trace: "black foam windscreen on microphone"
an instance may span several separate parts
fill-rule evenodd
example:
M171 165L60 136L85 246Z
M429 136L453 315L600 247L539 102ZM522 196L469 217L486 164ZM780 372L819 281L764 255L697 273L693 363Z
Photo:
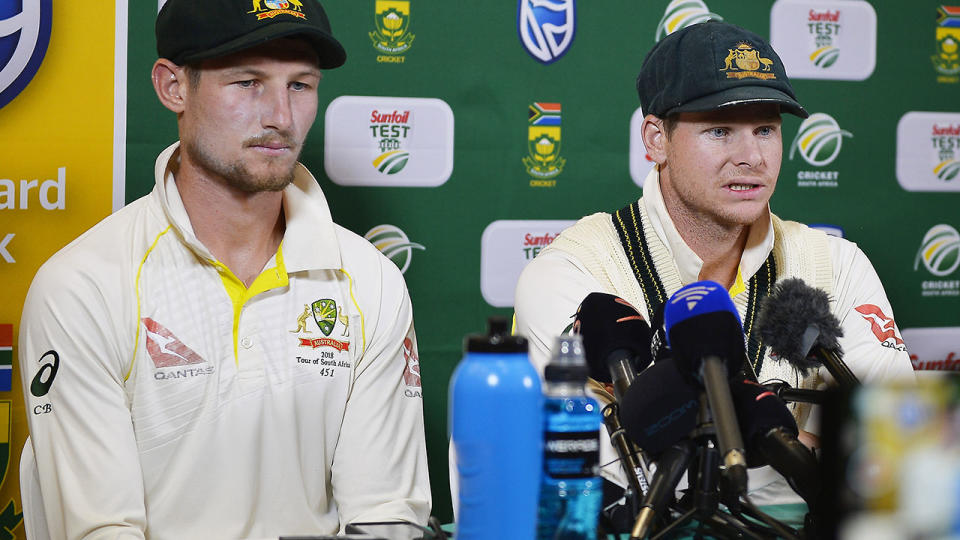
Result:
M757 467L767 463L765 456L759 449L759 439L775 428L782 428L796 438L799 433L799 429L792 414L783 401L768 389L750 380L738 380L731 383L731 394L736 412L738 423L746 445L747 461L748 467Z
M838 339L843 335L839 320L830 312L829 298L826 292L808 285L799 278L791 278L777 283L772 293L763 301L758 314L757 327L763 340L777 356L788 362L806 376L810 370L819 368L822 363L815 358L808 355L812 347L819 347L842 354Z
M678 441L688 436L696 426L699 407L699 390L682 376L672 359L665 359L650 366L638 375L621 400L620 409L620 419L627 436L641 448L655 457Z
M590 377L600 382L610 384L612 379L608 365L610 359L619 355L623 355L630 359L634 372L644 369L651 363L650 342L651 335L649 326L637 309L622 298L606 293L595 292L588 295L579 305L572 329L582 336L585 356Z

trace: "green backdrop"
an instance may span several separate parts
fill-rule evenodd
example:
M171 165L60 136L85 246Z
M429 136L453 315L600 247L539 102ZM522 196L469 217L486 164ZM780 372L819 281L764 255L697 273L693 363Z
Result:
M512 312L486 304L480 292L480 236L490 222L508 219L574 219L593 212L618 209L641 194L628 169L629 122L638 105L634 83L641 61L654 42L668 0L577 0L574 39L565 54L553 63L542 64L525 51L518 34L517 1L471 2L409 1L408 31L416 37L400 62L380 62L369 34L377 29L375 0L326 0L325 5L335 33L348 52L346 66L326 73L320 88L320 112L302 159L322 184L336 221L361 235L379 223L394 224L426 249L415 251L405 275L414 306L422 370L428 449L435 515L448 522L451 518L447 470L447 389L450 376L460 358L463 335L483 329L487 316ZM884 283L900 328L960 326L960 296L922 296L922 280L955 279L960 272L941 278L914 267L922 238L937 223L960 227L957 192L908 192L896 181L897 124L907 111L960 111L960 85L938 71L931 58L937 54L938 1L879 0L871 2L876 14L876 67L863 81L793 79L800 100L809 111L827 113L853 137L843 137L841 154L825 169L840 172L837 188L798 187L797 172L819 169L787 156L801 119L784 116L784 164L772 207L782 218L837 225L869 255ZM342 187L325 177L323 113L330 101L342 95L442 98L455 116L454 165L450 179L439 187ZM149 69L156 56L153 35L156 1L129 4L127 167L127 201L133 200L152 189L154 157L177 136L174 116L158 104L150 84ZM535 102L562 103L562 157L567 161L554 187L531 187L522 159L527 156L528 107ZM769 38L772 1L706 0L710 11ZM842 1L807 3L818 9L846 9L851 3ZM845 22L843 37L849 36L855 23Z

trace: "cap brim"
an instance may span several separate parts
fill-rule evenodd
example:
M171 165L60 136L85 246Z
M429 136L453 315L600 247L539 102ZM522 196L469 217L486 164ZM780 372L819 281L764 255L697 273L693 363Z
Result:
M346 55L345 51L341 44L331 35L318 29L296 23L276 23L248 33L214 48L191 54L184 55L182 61L178 64L187 64L224 56L250 48L275 39L296 36L305 38L312 44L318 56L320 69L330 69L339 67L345 63Z
M764 86L739 86L692 100L682 105L669 110L665 115L677 112L704 112L732 107L763 103L772 103L780 105L782 112L787 112L802 118L807 118L809 114L797 101L787 94L777 89Z

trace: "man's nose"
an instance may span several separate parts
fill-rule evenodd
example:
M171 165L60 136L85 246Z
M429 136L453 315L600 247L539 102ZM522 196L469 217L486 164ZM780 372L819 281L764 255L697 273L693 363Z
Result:
M264 94L264 102L261 114L261 122L263 128L284 131L290 128L292 121L292 110L291 97L285 86L280 88L271 89Z

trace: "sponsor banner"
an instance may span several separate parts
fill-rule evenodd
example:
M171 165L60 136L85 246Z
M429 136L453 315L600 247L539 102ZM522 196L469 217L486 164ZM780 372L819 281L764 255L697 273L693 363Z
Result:
M454 119L452 110L443 100L431 98L382 97L370 96L342 96L333 100L326 110L325 119L324 165L328 177L336 184L348 186L415 187L436 187L446 182L453 171Z
M897 127L896 173L898 182L902 188L908 191L960 191L960 112L927 112L911 111L902 116Z
M835 188L839 186L839 170L824 169L835 161L841 152L843 139L853 137L852 133L841 128L836 120L826 113L817 112L812 114L801 122L796 135L790 145L789 160L793 160L798 156L803 162L815 168L807 168L797 172L797 187Z
M658 42L664 37L690 25L712 20L722 21L723 17L710 11L707 5L701 0L672 0L667 6L661 19L658 23L655 41Z
M629 168L631 177L636 185L642 187L647 176L654 167L655 163L648 154L642 139L642 127L644 114L639 106L634 112L631 117L629 131Z
M518 0L518 13L517 18L518 32L521 43L527 52L535 59L544 64L550 64L561 58L569 49L573 41L576 28L576 13L575 0Z
M499 220L491 223L485 228L481 238L481 292L485 301L495 307L509 307L513 306L516 283L522 270L541 250L552 242L560 232L573 224L575 220Z
M910 328L902 330L903 338L909 352L911 361L915 370L960 371L960 327L932 327L930 328Z
M877 16L875 10L868 2L861 0L778 0L771 9L770 20L770 36L771 44L781 57L790 78L846 80L860 81L870 77L876 67L877 27Z
M921 283L921 295L925 297L953 297L960 296L960 278L957 274L957 269L960 264L960 233L952 226L948 224L938 224L929 229L924 236L921 242L914 261L913 270L925 274L926 278Z

